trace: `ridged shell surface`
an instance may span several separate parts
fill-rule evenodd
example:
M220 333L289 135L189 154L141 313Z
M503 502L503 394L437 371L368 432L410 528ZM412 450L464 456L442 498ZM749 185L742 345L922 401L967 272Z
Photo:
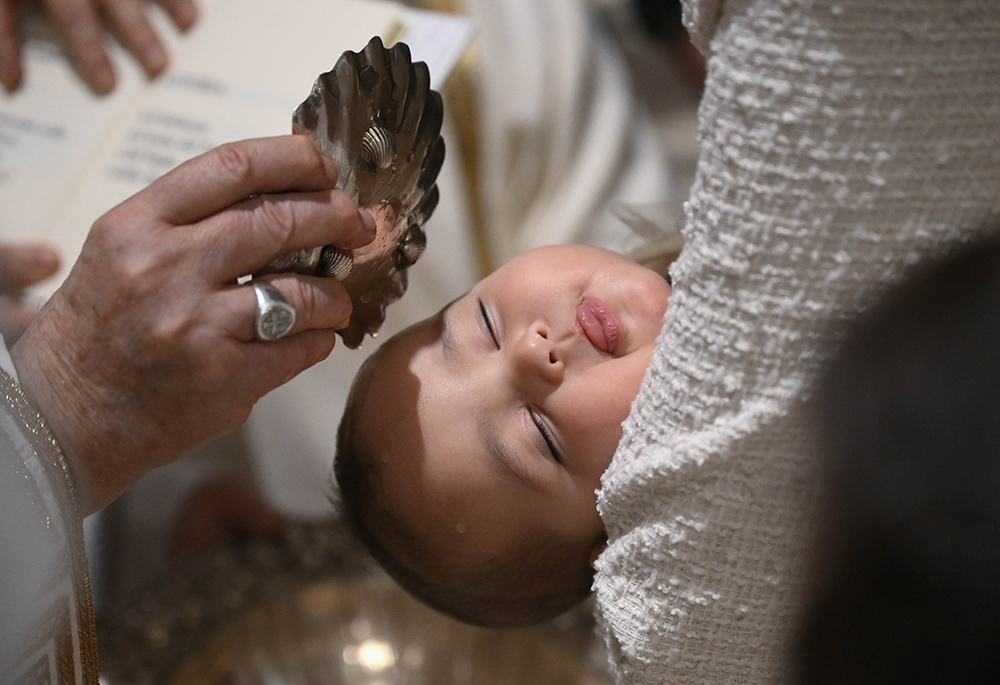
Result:
M414 264L423 252L426 245L426 237L420 226L411 226L399 241L399 268L406 268Z
M352 300L353 310L349 327L338 332L348 347L357 348L366 334L377 333L384 320L386 307L404 294L407 282L405 269L417 260L427 240L420 229L439 201L436 180L444 159L445 147L440 133L443 117L443 104L439 93L430 88L430 77L425 63L412 61L408 47L400 42L387 49L377 36L359 53L345 51L331 71L320 75L306 100L294 111L293 132L306 134L338 165L339 186L373 215L377 226L376 236L371 244L353 251L353 267L342 280ZM325 272L318 259L314 273Z
M395 141L391 132L381 126L372 126L365 133L362 139L361 152L362 158L376 171L385 170L392 166L395 150Z
M323 251L317 274L326 277L334 278L339 281L345 280L350 274L353 269L354 262L353 251L334 247L328 245Z

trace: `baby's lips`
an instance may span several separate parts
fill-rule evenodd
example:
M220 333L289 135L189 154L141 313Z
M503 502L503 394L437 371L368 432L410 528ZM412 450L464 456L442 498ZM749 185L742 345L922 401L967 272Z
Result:
M577 320L589 341L600 351L610 354L614 354L617 348L621 329L621 323L613 308L606 302L597 298L587 298L577 308Z

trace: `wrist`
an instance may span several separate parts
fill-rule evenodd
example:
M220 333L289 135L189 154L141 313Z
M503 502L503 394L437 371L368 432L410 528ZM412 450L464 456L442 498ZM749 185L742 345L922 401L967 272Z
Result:
M91 455L98 454L97 426L93 408L81 394L81 384L73 372L72 353L68 346L59 350L52 349L44 334L45 321L38 321L39 327L33 326L10 348L10 355L19 385L24 393L39 410L61 447L75 483L82 515L89 515L109 502L115 497L105 492L114 482L108 475L95 473L97 466ZM106 487L97 487L98 482L104 483Z

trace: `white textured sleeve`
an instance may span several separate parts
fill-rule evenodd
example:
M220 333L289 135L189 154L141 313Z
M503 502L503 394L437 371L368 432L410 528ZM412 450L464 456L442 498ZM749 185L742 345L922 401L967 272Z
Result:
M701 156L687 211L686 247L673 269L675 288L653 360L599 494L599 507L610 538L595 580L598 615L619 683L780 683L807 573L805 558L811 535L809 508L814 496L807 400L811 383L839 337L839 324L865 308L879 290L899 279L911 263L1000 220L1000 17L995 0L710 0L688 3L688 20L700 14L712 29L708 79L700 113Z
M715 32L722 13L722 8L725 0L690 0L683 3L683 21L693 42L703 54L708 55L710 51L710 43Z

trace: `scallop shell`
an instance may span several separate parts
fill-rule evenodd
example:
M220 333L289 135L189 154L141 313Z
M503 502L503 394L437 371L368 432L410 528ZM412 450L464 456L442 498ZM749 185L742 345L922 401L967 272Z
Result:
M353 250L353 267L342 280L352 300L353 310L349 326L338 332L348 348L358 348L366 334L376 334L384 320L386 307L404 294L407 284L406 270L419 256L426 241L420 229L439 201L436 180L444 159L445 147L440 133L443 117L443 104L439 93L431 89L428 68L423 62L412 62L408 46L400 42L387 50L377 36L359 53L345 51L331 71L320 75L306 100L294 111L293 132L309 134L314 143L337 164L339 175L338 186L374 216L377 228L375 240L367 246ZM281 266L283 258L273 263L267 270L290 270ZM322 272L318 262L313 274Z
M424 251L426 244L426 236L419 226L414 225L409 228L399 242L399 259L397 262L397 267L402 269L413 265Z
M320 262L324 248L320 246L286 253L272 262L264 272L291 272L314 275Z
M387 170L392 164L395 152L395 141L391 132L380 126L372 126L365 132L361 142L361 156L375 171Z
M339 281L343 281L348 277L352 270L354 265L354 257L352 251L331 246L327 246L323 251L316 274L321 276L334 278Z

